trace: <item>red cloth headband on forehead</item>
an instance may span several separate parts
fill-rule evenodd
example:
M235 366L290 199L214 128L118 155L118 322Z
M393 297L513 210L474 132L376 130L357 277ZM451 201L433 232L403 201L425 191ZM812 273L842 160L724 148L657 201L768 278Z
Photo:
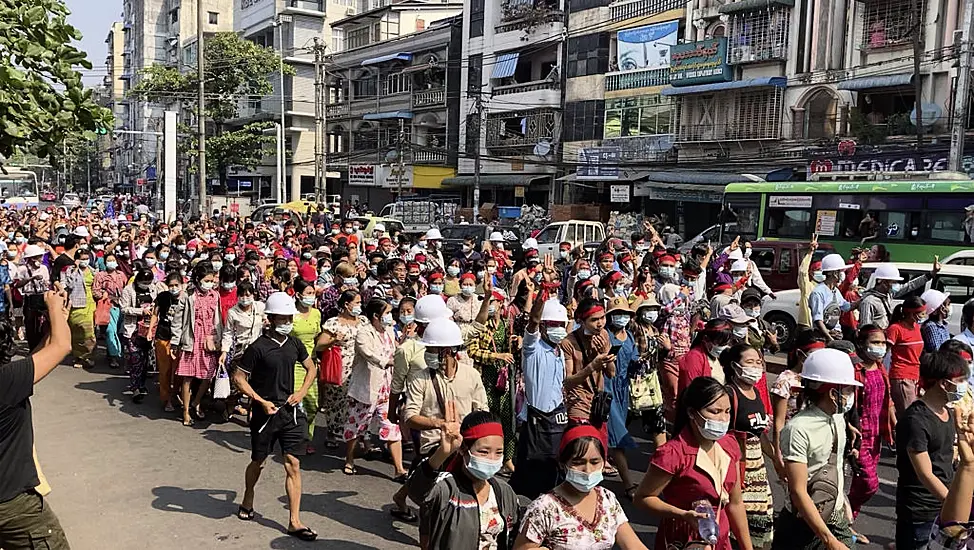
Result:
M462 282L466 280L474 281L475 282L476 281L476 277L473 273L467 272L460 276L460 281Z
M911 308L903 307L903 311L907 313L916 313L920 312L925 311L926 307L923 305L917 307Z
M602 313L604 312L604 308L600 305L595 305L587 310L581 311L577 313L580 318L585 318Z
M600 430L589 424L582 424L571 428L566 431L562 437L559 448L559 455L563 452L566 447L574 441L583 437L591 437L597 439L602 445L603 457L607 446L607 442Z
M811 351L820 349L824 349L827 345L823 342L819 341L815 341L801 348L805 351Z
M972 355L965 350L960 350L957 354L966 360L969 364L974 358Z
M475 440L490 436L497 436L504 437L503 429L501 424L497 422L490 422L474 426L462 432L461 435L464 440Z

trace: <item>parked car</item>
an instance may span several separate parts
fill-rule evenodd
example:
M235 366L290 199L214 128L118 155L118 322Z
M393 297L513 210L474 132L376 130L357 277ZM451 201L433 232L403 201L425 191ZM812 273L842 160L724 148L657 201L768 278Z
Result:
M80 196L76 193L65 193L62 198L62 203L65 207L69 208L73 208L81 205L81 201Z
M797 288L798 268L801 261L808 249L808 243L803 241L753 241L750 259L754 262L767 285L775 292ZM827 254L835 252L831 244L821 243L813 256L813 260L820 260Z
M941 260L942 265L974 265L974 250L968 249L966 250L962 250L954 253Z
M907 295L900 296L892 301L894 307L910 295L920 296L926 289L933 288L949 293L952 303L963 304L974 296L974 266L960 265L944 265L936 277L924 286ZM762 307L763 317L774 329L783 348L789 348L797 329L799 290L793 289L777 293L777 299L764 302ZM909 263L894 262L905 282L931 271L931 264ZM874 285L873 272L880 263L870 262L863 264L859 277L860 284L865 280L864 289L871 289ZM960 333L961 307L954 307L948 324L952 335Z
M54 191L49 190L41 192L40 196L40 200L49 202L53 202L57 200L57 195Z
M548 255L556 256L561 242L570 242L574 248L588 242L605 241L605 226L601 222L593 221L572 220L563 222L554 222L549 224L541 230L535 238L538 243L538 251L541 256Z
M475 250L480 251L484 241L488 240L490 235L494 231L499 231L505 235L505 249L511 252L511 257L516 260L521 257L522 240L519 230L515 227L495 227L484 224L458 224L444 227L440 230L443 240L443 255L445 262L455 256L457 252L461 250L464 240L469 237L473 237Z

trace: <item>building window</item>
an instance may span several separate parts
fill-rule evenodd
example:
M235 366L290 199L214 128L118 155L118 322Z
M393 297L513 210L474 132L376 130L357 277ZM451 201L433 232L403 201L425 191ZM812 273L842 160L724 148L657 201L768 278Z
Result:
M376 76L367 76L361 79L352 81L353 99L357 100L364 99L371 99L377 96Z
M727 34L729 47L728 62L732 64L739 63L759 62L771 60L782 60L787 57L787 53L790 13L790 8L772 8L768 11L750 11L733 14L728 24Z
M671 121L674 109L673 99L657 94L606 100L605 111L604 139L624 137L667 134L671 133Z
M587 141L598 140L602 138L602 129L606 102L599 100L591 100L587 101L573 102L566 103L563 122L564 133L563 140L567 142L576 141Z
M219 13L215 12L208 12L208 23L211 25L218 25L219 23Z
M866 48L880 48L912 43L912 33L917 25L917 15L926 13L926 0L919 0L920 10L916 10L915 0L869 0L863 3L863 27L862 46ZM923 25L920 25L921 31L921 41L923 34Z
M483 54L469 55L468 72L468 91L470 92L479 93L482 87L483 65Z
M470 24L469 37L481 37L484 33L484 18L485 0L471 0L471 5L469 14Z
M390 95L410 92L411 87L411 80L410 75L402 73L393 73L385 76L383 83L382 95Z
M783 88L771 87L729 91L711 94L692 94L681 97L678 101L678 107L673 119L680 122L673 129L677 142L704 142L726 140L781 139L781 115L783 99Z
M179 10L180 9L176 8L172 10L171 10L169 14L170 16L170 24L174 24L178 23L179 19Z
M346 47L349 49L353 49L367 45L371 42L370 38L371 32L371 26L368 25L349 30L346 35Z
M505 148L515 150L523 148L532 148L542 141L552 142L556 136L557 121L558 117L556 111L549 109L537 109L523 112L492 114L488 115L486 123L486 144L488 148Z
M568 39L568 77L578 77L599 74L603 74L608 71L608 65L610 46L610 37L608 33L589 34Z
M379 27L379 34L377 40L380 41L387 40L391 38L397 38L400 34L399 12L390 12L381 19Z
M332 27L332 51L337 52L344 51L345 47L345 32L343 28Z

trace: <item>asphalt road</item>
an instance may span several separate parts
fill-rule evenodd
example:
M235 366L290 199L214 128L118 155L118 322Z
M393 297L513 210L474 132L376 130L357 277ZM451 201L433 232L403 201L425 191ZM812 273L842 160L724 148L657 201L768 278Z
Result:
M257 489L257 522L246 523L234 517L243 491L243 471L249 460L249 436L242 424L204 421L191 428L183 427L175 415L166 414L153 398L138 406L122 394L128 378L101 366L90 372L62 366L36 387L33 403L36 444L41 464L54 490L49 498L75 550L157 548L274 548L392 549L416 547L418 536L415 526L391 521L389 498L398 487L390 479L394 469L389 463L358 461L359 475L350 478L341 472L343 458L337 453L308 457L302 462L303 484L302 519L321 535L317 543L302 543L283 534L288 518L284 496L284 470L279 460L269 461ZM892 458L884 457L880 470L880 491L865 509L856 526L877 548L891 541L896 472ZM655 519L625 503L627 515L646 544L652 547ZM629 456L633 469L644 472L651 450L642 438L640 449ZM779 510L785 497L782 487L774 482L774 494ZM608 480L606 486L620 494L622 489L618 481Z

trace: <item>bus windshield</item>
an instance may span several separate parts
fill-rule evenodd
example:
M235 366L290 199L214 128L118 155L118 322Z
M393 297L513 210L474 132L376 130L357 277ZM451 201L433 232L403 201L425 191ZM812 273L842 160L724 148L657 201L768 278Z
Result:
M37 178L33 172L18 171L8 168L7 174L0 173L0 196L3 206L18 208L36 207L39 203L39 194Z

